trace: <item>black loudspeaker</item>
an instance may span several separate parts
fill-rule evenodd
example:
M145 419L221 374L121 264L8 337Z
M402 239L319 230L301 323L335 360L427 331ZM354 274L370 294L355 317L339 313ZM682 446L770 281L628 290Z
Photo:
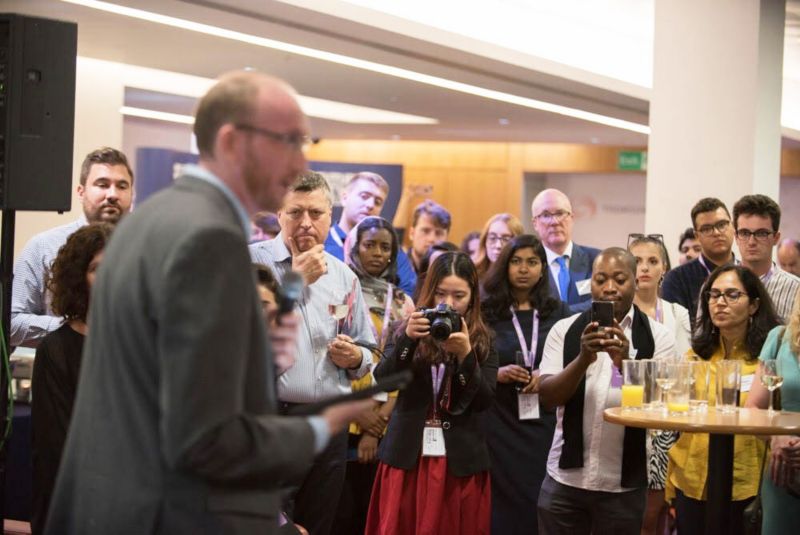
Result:
M0 210L70 211L71 202L77 38L77 25L73 23L9 14L0 14Z

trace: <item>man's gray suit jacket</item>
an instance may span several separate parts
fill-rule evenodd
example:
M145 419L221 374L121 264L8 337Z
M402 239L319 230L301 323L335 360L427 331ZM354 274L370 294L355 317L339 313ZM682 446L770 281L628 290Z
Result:
M244 232L233 205L216 186L196 178L183 177L167 190L157 194L124 219L111 238L92 293L88 334L75 408L48 521L48 534L188 533L273 533L276 529L280 486L302 477L313 460L314 435L306 419L277 417L273 363Z

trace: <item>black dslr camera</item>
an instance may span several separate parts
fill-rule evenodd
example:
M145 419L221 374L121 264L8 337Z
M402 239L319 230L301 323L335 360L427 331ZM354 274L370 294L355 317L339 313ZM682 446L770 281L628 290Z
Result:
M435 340L444 341L454 332L459 332L462 328L460 315L444 302L433 308L421 310L423 317L429 320L431 324L430 329L430 334Z

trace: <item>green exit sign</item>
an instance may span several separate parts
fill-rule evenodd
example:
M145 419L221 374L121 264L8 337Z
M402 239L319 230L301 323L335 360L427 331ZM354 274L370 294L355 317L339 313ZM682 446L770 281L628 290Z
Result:
M620 151L618 154L618 170L646 171L647 167L647 151Z

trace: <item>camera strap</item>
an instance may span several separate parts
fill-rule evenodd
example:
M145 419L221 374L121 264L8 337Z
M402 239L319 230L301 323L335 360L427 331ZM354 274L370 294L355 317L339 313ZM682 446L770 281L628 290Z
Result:
M527 345L522 328L513 306L510 307L512 318L512 322L515 329L526 366L532 368L534 363L534 357L538 343L539 319L538 311L534 309L533 313L531 339L530 347Z

